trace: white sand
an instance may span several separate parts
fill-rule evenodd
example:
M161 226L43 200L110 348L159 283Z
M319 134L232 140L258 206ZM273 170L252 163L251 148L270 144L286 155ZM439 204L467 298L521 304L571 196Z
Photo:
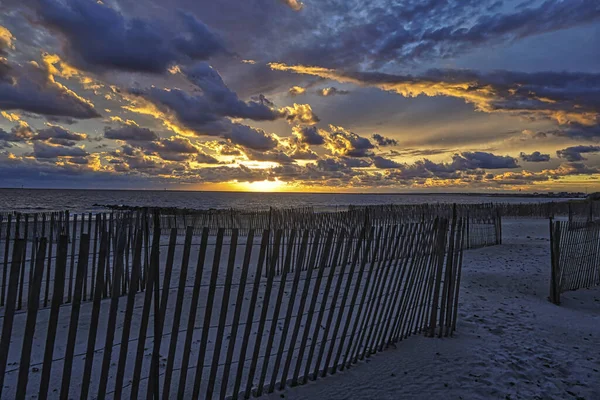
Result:
M547 301L550 272L548 220L506 220L503 225L504 245L465 252L459 319L455 337L446 339L412 337L389 350L372 357L368 362L354 366L349 371L297 388L269 395L267 399L278 399L282 395L290 399L429 399L436 395L444 399L600 399L600 288L563 293L561 307Z

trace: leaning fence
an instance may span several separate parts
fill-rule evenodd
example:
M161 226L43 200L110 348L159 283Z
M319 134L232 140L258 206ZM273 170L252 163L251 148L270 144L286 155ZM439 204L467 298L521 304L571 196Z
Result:
M25 251L26 238L11 240L0 342L0 393L4 398L48 397L75 398L174 398L247 398L306 383L341 371L398 341L420 332L432 336L450 336L456 327L463 245L466 235L467 219L457 216L417 222L358 227L358 232L344 228L302 229L241 229L201 228L188 227L182 236L175 227L166 235L161 234L160 216L126 213L104 224L103 217L92 217L76 230L60 229L56 237L47 230ZM99 231L98 257L92 274L93 234ZM33 253L31 278L25 282L22 264ZM23 310L18 310L21 281L27 287ZM84 302L85 284L94 287L92 301ZM48 254L55 248L51 274L46 275ZM47 294L42 289L50 278L54 283ZM42 298L47 295L50 302L46 308ZM73 285L67 278L72 267Z
M551 273L550 300L556 304L560 304L560 297L563 292L600 285L600 221L590 222L562 221L556 221L550 220L551 251Z
M58 247L58 241L61 235L69 237L69 250L64 287L64 301L68 303L72 299L76 276L75 268L79 255L78 246L84 233L90 238L90 248L87 255L87 269L83 278L82 301L92 301L96 285L96 273L102 261L105 275L101 290L102 298L110 298L114 289L125 296L132 286L135 291L145 288L151 254L150 247L155 226L154 211L160 211L156 223L161 235L160 247L164 249L168 246L170 235L183 236L190 227L194 236L200 236L204 229L208 229L210 238L215 236L221 229L228 239L234 230L244 237L250 231L282 231L282 243L287 246L292 230L308 230L310 244L316 243L319 257L325 250L325 238L316 236L316 232L332 229L337 236L343 231L349 246L357 247L361 230L401 224L430 222L440 218L445 219L460 218L464 220L465 238L461 245L466 249L501 244L501 216L492 204L468 205L396 205L351 207L347 211L331 212L314 212L311 208L291 209L271 209L262 211L226 210L129 209L93 214L73 214L66 212L31 214L8 213L0 215L0 307L4 307L8 285L8 272L15 239L24 238L24 256L21 260L17 293L17 310L23 309L27 304L37 258L36 250L40 237L48 237L48 250L44 255L44 271L41 283L40 303L42 307L49 307L54 289ZM118 288L113 287L111 278L118 258L117 227L125 237L121 263L131 265L135 249L135 233L140 232L142 244L142 268L137 282L132 283L130 270L126 270ZM265 258L269 260L274 259L273 267L277 276L281 274L285 260L284 254L273 255L274 236L270 235ZM108 233L105 259L100 260L101 232ZM290 245L295 258L302 248L299 242ZM309 260L305 259L297 268L308 269ZM366 254L367 262L377 254Z

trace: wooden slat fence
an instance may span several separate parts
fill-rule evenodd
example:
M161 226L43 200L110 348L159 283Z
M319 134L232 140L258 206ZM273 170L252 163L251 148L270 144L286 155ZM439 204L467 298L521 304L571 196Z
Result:
M550 220L551 254L551 276L550 299L554 304L560 304L560 296L563 292L596 286L600 285L600 221L589 222L563 221Z
M111 223L99 223L97 258L92 302L83 302L83 289L93 250L92 236L84 230L76 242L68 232L58 235L54 276L68 284L72 254L76 254L70 304L67 285L54 286L50 308L39 308L43 301L43 272L51 238L40 235L35 243L34 279L28 282L26 311L17 311L18 287L24 255L24 239L12 241L11 258L7 271L9 278L0 339L1 397L22 399L31 397L80 398L247 398L302 384L343 370L412 335L449 336L455 331L463 251L467 224L466 218L436 218L428 221L360 227L358 232L330 227L315 230L299 229L249 230L243 234L235 228L227 235L223 227L210 236L212 227L203 228L198 238L192 226L180 237L176 228L161 236L160 215L152 217L151 235L147 223L132 223L130 218L114 218ZM141 275L146 275L144 292L129 290L124 298L119 296L127 278L130 286L142 287ZM125 263L129 235L132 239L131 269ZM109 262L109 249L112 245L115 255ZM73 241L79 248L73 253Z

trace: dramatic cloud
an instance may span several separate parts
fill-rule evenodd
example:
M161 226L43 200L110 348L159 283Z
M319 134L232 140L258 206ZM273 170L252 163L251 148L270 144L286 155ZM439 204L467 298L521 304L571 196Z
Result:
M49 71L35 62L24 65L6 64L6 75L2 80L2 71L0 71L0 110L21 110L33 113L49 116L69 117L83 119L95 118L100 116L91 102L56 81Z
M557 151L557 156L571 162L582 161L587 159L581 154L597 153L600 152L600 146L596 146L590 145L591 146L582 145L570 147Z
M345 95L350 93L349 91L337 89L336 87L327 87L329 88L324 88L317 90L317 94L324 97L338 95Z
M282 108L281 110L284 114L287 121L292 124L300 124L313 125L319 122L321 120L314 113L310 105L306 104L298 104L294 103L293 106L287 107Z
M374 158L373 156L373 162L376 168L382 169L401 168L402 164L389 159L384 158L379 156L375 156Z
M519 167L515 158L507 156L500 156L485 152L464 152L459 155L455 155L453 158L452 166L458 170L471 169L510 169Z
M126 141L153 141L158 139L158 135L154 132L147 128L143 128L136 125L124 125L118 128L112 128L106 127L104 133L104 137L110 139Z
M325 144L325 138L323 134L317 127L311 126L293 126L293 132L299 139L304 144L317 146Z
M277 145L276 139L262 130L236 122L232 122L230 118L248 119L256 121L271 121L284 118L291 123L313 124L319 121L309 105L296 104L279 109L275 108L271 102L263 96L258 96L257 100L243 101L238 98L237 94L228 88L216 70L205 63L200 63L183 71L188 80L202 90L202 94L192 94L180 89L159 89L154 87L146 90L132 90L132 94L150 100L151 104L134 105L127 108L133 111L152 115L162 120L165 125L179 133L185 133L178 126L183 126L197 135L219 136L228 139L234 144L238 144L256 150L269 150Z
M120 70L159 73L165 72L172 64L192 60L204 60L224 50L223 44L217 35L193 15L183 11L179 12L176 31L159 22L141 18L127 18L118 11L100 2L83 0L38 0L38 14L42 23L48 27L62 34L65 38L65 52L70 62L84 69L115 68Z
M542 120L549 119L564 127L564 134L571 136L585 136L585 131L589 130L600 134L600 74L569 73L565 72L524 73L500 71L485 74L467 70L431 70L419 76L361 72L349 72L317 67L293 66L277 63L270 63L272 69L316 76L344 83L351 83L363 86L374 86L386 91L395 92L405 97L428 96L445 96L463 99L465 102L473 104L476 110L491 113L508 113ZM593 136L589 131L587 136Z
M520 157L523 161L530 162L546 162L550 160L550 155L548 154L543 154L538 151L535 151L534 153L528 154L522 152L520 153Z
M89 155L86 151L81 148L77 147L66 146L60 145L55 145L43 142L35 142L33 148L33 153L34 157L41 159L53 159L59 157L84 157Z
M342 127L337 127L330 124L328 138L326 145L333 154L351 157L369 157L373 155L372 150L376 147L369 139L347 130Z
M372 137L376 142L378 146L383 146L381 147L390 146L395 146L398 144L397 140L390 138L385 137L379 134L373 134Z
M299 63L349 69L365 68L372 69L389 63L399 65L414 64L434 59L446 59L488 45L509 43L529 37L591 23L600 19L596 0L547 0L533 4L522 3L521 7L493 0L469 1L442 1L438 0L364 3L341 0L327 3L331 8L342 14L345 18L333 18L329 12L320 17L319 28L304 33L305 40L295 44L279 58Z

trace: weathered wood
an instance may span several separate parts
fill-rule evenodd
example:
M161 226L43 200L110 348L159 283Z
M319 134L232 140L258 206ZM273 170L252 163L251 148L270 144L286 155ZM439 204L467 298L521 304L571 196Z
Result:
M248 232L240 279L231 329L229 346L228 346L223 375L221 383L221 393L220 398L224 398L226 394L228 385L229 378L237 336L239 326L241 319L241 315L244 299L244 293L246 285L252 252L254 239L254 230L250 229Z
M178 290L171 332L171 337L165 372L163 390L163 399L168 400L170 395L170 391L173 368L177 345L179 328L180 324L181 316L185 294L185 288L187 279L187 275L193 234L193 227L187 227L184 243L183 254L181 264Z
M135 244L132 267L131 280L136 285L130 286L130 290L127 296L127 300L121 338L120 351L115 384L115 391L113 395L115 400L119 400L122 395L125 367L126 367L131 327L136 294L136 288L141 270L143 234L140 230L136 230L134 242Z
M155 289L155 280L158 281L158 263L160 252L160 236L155 233L152 238L152 242L144 296L144 303L142 311L138 342L134 367L130 398L134 400L138 398L140 380L143 360L144 358L145 346L153 296Z
M41 237L38 244L35 268L30 286L29 296L27 306L27 314L19 367L19 371L16 394L17 400L21 400L25 399L27 387L32 348L35 332L35 328L37 320L37 315L39 307L41 283L42 279L45 260L45 254L47 246L47 238Z
M245 363L245 358L249 351L250 350L248 344L252 329L254 314L256 310L256 306L259 292L261 277L263 266L265 262L266 255L270 238L270 230L263 230L262 238L260 244L259 253L252 291L251 299L249 303L249 309L246 318L246 324L242 341L240 356L237 369L232 398L233 400L237 400L239 395Z
M120 285L120 281L123 268L123 256L125 241L124 232L118 233L118 246L114 255L116 262L113 272L113 280L111 297L108 320L107 324L103 358L102 362L98 393L98 400L103 400L106 394L109 370L111 363L112 351L115 332L117 325L117 316L120 293L117 289Z
M352 230L346 242L343 259L340 265L340 270L331 300L331 304L330 309L325 326L322 345L320 346L313 373L312 379L317 380L322 360L325 353L327 339L330 343L329 348L333 349L336 337L334 333L329 341L329 331L330 331L335 313L335 309L338 303L338 299L350 255L352 250L353 236L354 230ZM323 369L323 375L326 374L326 365ZM362 240L364 232L361 232L360 240ZM343 313L343 309L340 308L339 314ZM335 276L332 270L331 277Z
M318 229L314 234L312 242L312 247L306 275L298 309L293 331L288 349L286 362L285 362L280 385L280 391L284 388L287 382L288 373L290 369L298 336L300 334L301 324L311 282L312 275L314 270L313 266L317 257L318 244L321 234ZM292 374L292 384L295 380L295 376Z
M214 387L219 366L221 351L223 344L225 328L230 297L232 280L235 265L238 236L238 228L233 228L231 233L229 253L223 293L220 310L219 321L217 331L216 340L213 352L212 364L211 366L206 394L206 398L209 399L213 398ZM234 340L232 337L230 342ZM224 395L222 392L221 397Z
M55 217L53 213L51 216L50 223L49 238L50 236L49 242L49 246L47 268L45 287L44 302L44 307L47 307L49 298L50 284L52 280L51 273L52 258L53 250L53 243L54 233Z
M358 308L354 316L347 348L343 359L339 366L340 372L349 366L354 348L358 345L358 340L355 341L356 335L360 336L360 332L358 328L366 323L366 316L363 315L368 289L369 289L376 263L380 261L377 256L382 244L385 248L388 236L383 234L385 228L381 226L378 230L377 238L373 252L373 256L371 260L367 275L362 291L359 282L362 282L362 276L357 280L357 284L354 291L351 309L355 310L356 305ZM387 233L389 233L389 227L387 227Z
M367 258L370 252L375 230L374 228L363 228L359 241L357 245L348 277L338 315L332 337L332 344L328 353L322 375L323 378L327 373L335 374L343 348L345 341L351 318L351 312L345 313L346 303L349 298L350 290L357 264L360 258L360 265L355 287L356 292L359 288L360 280L362 279L362 275L367 262ZM342 323L342 319L344 321L340 340L336 349L335 342L338 337L338 333ZM336 355L332 366L331 361L335 350ZM363 242L366 236L367 242Z
M245 398L248 399L251 394L253 382L255 376L261 345L263 335L268 311L275 272L275 265L277 262L282 236L282 230L278 229L275 234L275 238L270 259L271 264L267 269L267 274L268 274L260 318L254 350L247 381L245 393ZM265 354L265 358L270 355Z
M172 273L177 237L177 228L171 230L167 254L166 265L163 277L163 288L159 299L159 291L158 284L159 280L158 269L158 265L154 266L156 276L154 297L155 295L155 313L154 317L155 327L153 347L153 358L150 371L150 378L148 382L147 399L149 400L155 397L159 398L159 393L156 386L158 383L157 381L159 365L158 357L160 353L160 347L162 340L162 336L166 311L170 289L170 282ZM160 236L160 232L155 226L155 235ZM158 264L159 260L157 258L154 262Z
M204 312L204 318L201 339L198 356L194 382L193 397L195 399L199 398L206 352L212 314L215 293L218 275L220 264L220 260L223 243L224 228L219 228L217 234L210 281L206 306Z
M75 344L79 320L80 309L82 297L82 289L86 268L88 262L89 248L89 235L81 235L79 243L79 249L76 275L75 282L75 289L72 303L67 342L65 353L65 360L63 366L63 372L61 386L60 399L69 399L69 393Z
M60 307L63 302L65 275L67 265L68 235L60 235L58 243L56 265L55 282L51 308L48 323L46 342L38 398L43 399L47 398L50 381L50 377L56 337Z
M24 257L24 239L15 238L14 242L8 286L2 329L2 335L0 338L0 398L4 387L5 375L12 335L12 329L17 299L17 293L20 267L22 258Z
M189 361L198 305L200 291L205 262L207 245L209 233L209 228L203 228L199 253L193 290L189 313L186 337L185 341L179 381L177 399L183 399L186 392L186 384Z
M334 233L333 229L329 229L319 264L316 281L313 287L312 298L309 307L304 329L304 333L302 338L295 370L292 379L292 386L298 383L306 383L307 378L306 374L300 378L300 371L304 356L304 352L306 348L308 337L310 333L310 329L314 320L314 313L326 264L328 255L331 249ZM316 341L317 337L313 337L311 340ZM311 365L307 365L307 372ZM306 280L310 280L308 276Z
M345 232L343 229L337 237L337 241L334 252L330 253L331 243L325 245L326 253L332 254L332 256L324 267L329 266L329 271L324 291L321 297L321 305L318 312L314 326L313 334L311 336L311 343L303 376L303 382L306 383L309 378L309 373L311 369L312 362L318 341L319 333L322 328L322 323L330 291L335 273L338 260L345 238ZM327 338L326 334L323 338L320 348L325 348ZM334 311L335 303L331 303L331 314ZM318 371L319 361L318 359L314 371ZM316 372L311 376L316 378ZM331 234L333 235L334 231L330 230ZM340 275L340 279L344 278ZM317 289L314 293L318 293Z
M106 232L102 231L100 237L100 243L99 248L97 276L95 282L93 302L86 352L84 370L81 387L81 399L87 399L88 395L95 350L95 345L98 327L98 322L102 297L102 289L104 285L104 269L108 243L108 236Z
M25 274L26 264L26 260L28 237L29 215L25 213L24 220L24 239L25 239L22 258L21 263L20 271L19 288L18 300L17 309L22 310L22 304L24 289Z
M69 273L69 281L67 295L67 303L71 303L73 294L73 278L75 263L76 242L77 234L77 223L78 219L76 213L73 217L73 224L71 246L71 255Z
M278 324L279 314L281 309L287 276L290 269L291 257L291 252L295 239L296 231L292 229L285 254L285 260L281 270L281 276L279 282L279 290L278 290L270 328L269 331L269 335L264 353L265 357L263 362L262 369L257 387L256 396L262 395L265 382L274 339ZM277 376L277 368L273 372L273 376ZM282 250L280 253L284 253Z
M300 279L301 267L305 256L309 238L309 231L305 229L301 242L298 256L296 259L296 265L294 271L294 277L290 295L289 296L288 308L285 314L285 318L284 325L282 329L280 341L273 373L271 381L268 389L268 393L273 392L284 352L287 336L289 329L298 287ZM288 354L288 358L292 357L292 354ZM283 378L281 385L283 385Z

